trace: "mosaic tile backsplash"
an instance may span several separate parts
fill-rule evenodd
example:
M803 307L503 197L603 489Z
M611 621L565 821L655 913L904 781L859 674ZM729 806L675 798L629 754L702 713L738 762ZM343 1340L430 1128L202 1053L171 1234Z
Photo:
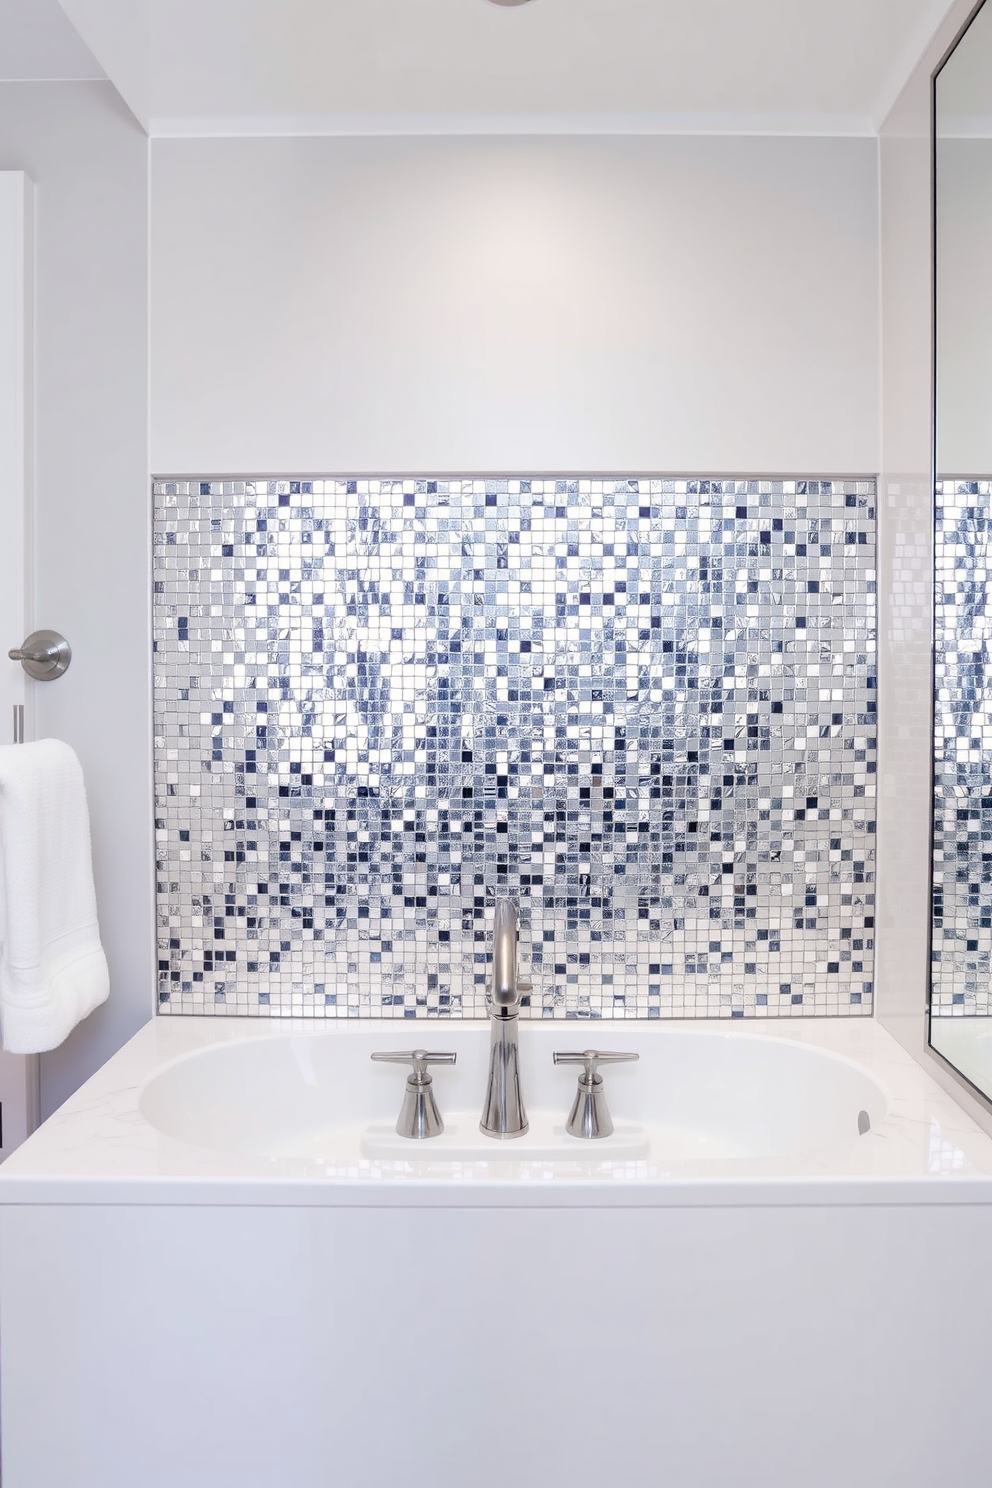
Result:
M874 911L874 486L871 482L635 479L336 479L155 482L155 703L160 1005L163 1013L408 1017L483 1016L493 903L503 893L521 901L521 970L532 974L531 1017L731 1017L870 1013Z
M992 645L992 612L989 602L989 582L992 577L992 480L944 481L936 484L935 545L935 594L934 867L932 1012L938 1016L990 1015L990 980L992 976L992 694L990 660Z

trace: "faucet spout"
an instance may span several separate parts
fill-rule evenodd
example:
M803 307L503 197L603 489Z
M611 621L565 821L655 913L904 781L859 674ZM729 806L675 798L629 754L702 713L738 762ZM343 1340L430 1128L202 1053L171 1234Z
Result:
M530 990L529 984L517 982L517 907L511 900L499 900L495 908L492 979L487 995L491 1032L491 1046L488 1084L480 1128L484 1134L503 1139L525 1135L529 1125L520 1091L519 1072L518 1020L522 993Z
M519 1011L521 990L517 983L517 957L518 913L516 904L507 898L496 902L494 919L492 979L488 1000L492 1006L512 1012Z

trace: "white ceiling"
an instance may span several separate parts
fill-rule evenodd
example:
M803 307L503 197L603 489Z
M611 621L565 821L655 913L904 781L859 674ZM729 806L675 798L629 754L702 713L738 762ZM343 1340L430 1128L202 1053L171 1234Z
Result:
M0 81L46 80L88 80L103 78L105 74L56 0L0 0Z
M410 132L573 131L869 134L875 131L950 6L950 0L533 0L532 4L504 8L478 0L61 0L63 8L141 121L156 135Z

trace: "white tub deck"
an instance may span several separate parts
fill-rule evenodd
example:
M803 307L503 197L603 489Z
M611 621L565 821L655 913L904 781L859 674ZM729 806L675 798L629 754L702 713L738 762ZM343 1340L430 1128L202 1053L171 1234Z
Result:
M512 1143L492 1143L490 1157L467 1157L448 1132L438 1141L398 1143L379 1157L368 1138L369 1122L384 1136L400 1105L404 1071L396 1066L367 1066L370 1048L459 1047L459 1070L436 1074L437 1095L450 1125L465 1133L482 1099L488 1032L486 1023L332 1021L171 1017L152 1020L0 1168L0 1203L150 1203L492 1206L846 1203L992 1203L992 1140L873 1019L817 1019L734 1022L522 1022L520 1037L525 1092L533 1108L535 1089L547 1110L532 1111L534 1129L548 1130L554 1105L564 1120L575 1072L557 1071L554 1093L547 1087L551 1047L651 1048L682 1033L724 1042L784 1041L835 1055L864 1067L887 1093L888 1112L864 1134L840 1145L790 1153L672 1160L656 1141L643 1156L636 1147L575 1142L568 1157L549 1158L531 1136ZM264 1141L230 1142L227 1150L166 1134L142 1115L140 1092L155 1076L193 1055L253 1041L260 1045L274 1037L287 1043L297 1065L310 1066L314 1040L335 1040L347 1087L341 1099L365 1103L332 1136L305 1145ZM626 1118L643 1116L645 1088L658 1077L645 1054L640 1064L606 1068L611 1108L620 1128ZM263 1062L236 1095L256 1127L275 1098ZM741 1102L779 1101L777 1093L760 1089L766 1071L756 1068L754 1081L742 1083ZM216 1089L217 1104L232 1100L231 1090ZM184 1130L181 1110L171 1127Z

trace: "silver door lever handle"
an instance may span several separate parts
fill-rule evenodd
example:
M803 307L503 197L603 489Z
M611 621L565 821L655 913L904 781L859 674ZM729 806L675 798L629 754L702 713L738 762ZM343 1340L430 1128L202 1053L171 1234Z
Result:
M7 654L10 660L20 661L25 672L36 680L43 681L53 680L63 675L69 667L72 653L69 644L63 636L51 630L40 630L29 635L20 647L10 649Z

